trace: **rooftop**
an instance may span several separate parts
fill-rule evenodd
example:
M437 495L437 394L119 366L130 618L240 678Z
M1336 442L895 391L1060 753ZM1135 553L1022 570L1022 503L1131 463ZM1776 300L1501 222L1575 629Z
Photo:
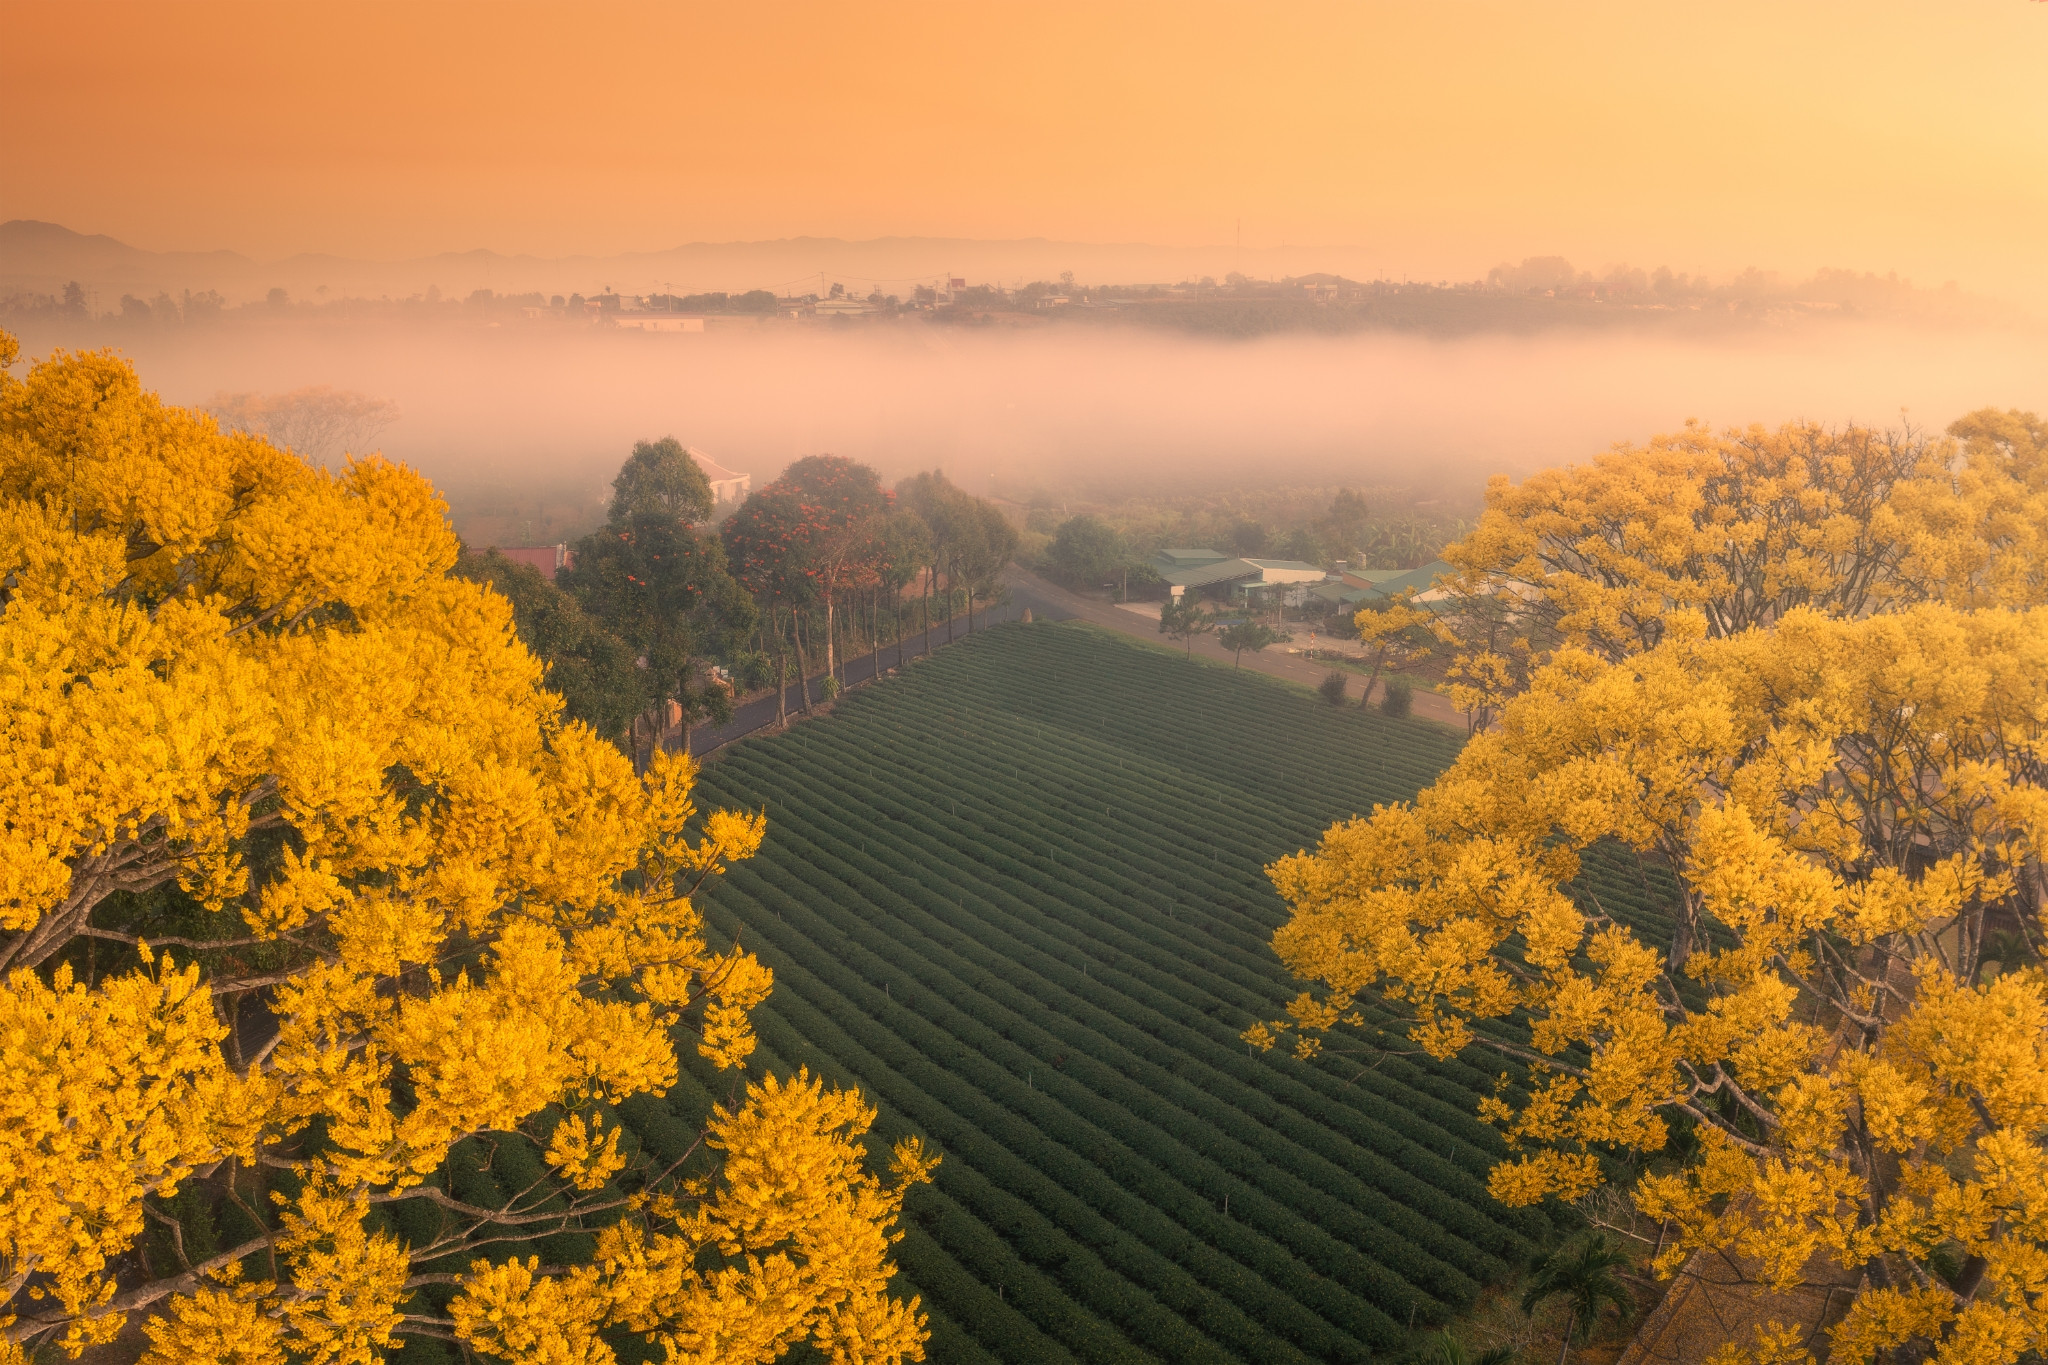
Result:
M1224 558L1214 562L1194 562L1178 568L1162 571L1161 578L1172 587L1195 588L1236 579L1260 576L1261 571L1258 567L1242 559Z
M1446 561L1438 559L1424 566L1389 577L1375 581L1373 586L1380 594L1392 596L1410 589L1418 596L1431 590L1439 576L1456 574L1455 568Z
M1217 583L1242 579L1255 579L1266 585L1293 585L1322 579L1325 573L1320 567L1300 561L1234 558L1225 558L1212 562L1194 562L1174 567L1164 567L1163 556L1161 578L1172 587L1197 588Z
M747 477L745 475L728 469L695 448L689 448L688 453L712 483Z

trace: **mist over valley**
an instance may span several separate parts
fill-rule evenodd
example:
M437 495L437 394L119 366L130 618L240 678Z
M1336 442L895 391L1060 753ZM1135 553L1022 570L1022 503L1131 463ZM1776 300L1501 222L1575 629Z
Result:
M30 319L17 325L27 355L62 347L117 347L170 402L206 406L223 394L280 394L319 384L381 400L396 411L374 444L430 476L451 500L459 529L480 514L530 517L532 539L570 539L598 519L610 478L633 441L672 434L761 483L801 456L829 451L873 464L890 480L937 466L974 492L1058 504L1247 487L1343 484L1401 490L1403 500L1474 504L1489 474L1520 475L1699 420L1718 426L1795 420L1937 427L1978 406L2048 406L2048 339L2037 331L1825 321L1696 338L1632 328L1434 339L1406 334L1276 335L1238 341L1131 328L768 327L681 335L288 317L231 325L174 327Z

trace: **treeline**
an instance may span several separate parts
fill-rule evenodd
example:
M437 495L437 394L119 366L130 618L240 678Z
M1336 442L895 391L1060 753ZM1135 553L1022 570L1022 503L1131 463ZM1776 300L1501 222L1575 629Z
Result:
M318 298L295 297L284 287L273 287L261 298L232 304L218 290L182 290L178 296L160 288L153 295L121 294L116 302L104 299L74 280L57 293L17 290L0 295L0 315L15 321L48 320L104 321L136 327L215 322L230 317L249 319L348 317L391 315L502 320L527 318L537 309L563 318L617 313L629 303L638 308L686 313L764 316L776 312L778 298L769 290L671 295L627 296L608 290L595 294L501 293L481 287L465 295L443 294L438 286L401 298L348 295Z
M986 287L958 291L934 316L939 321L972 321L1018 310L1075 323L1131 322L1189 332L1245 337L1284 332L1343 334L1371 330L1459 334L1488 331L1532 331L1554 326L1669 325L1781 322L1797 316L1993 323L2014 316L2009 306L1961 291L1953 281L1933 289L1890 274L1828 268L1801 279L1753 268L1727 278L1617 264L1596 275L1559 256L1537 256L1496 266L1482 280L1359 280L1323 273L1273 280L1254 279L1235 273L1172 285L1077 285L1069 274L1059 284L1040 280L1006 292Z
M1054 507L1035 507L1026 516L1023 553L1035 568L1071 586L1089 588L1115 581L1121 589L1158 581L1153 558L1166 547L1208 548L1230 555L1298 560L1317 566L1403 570L1423 567L1470 528L1462 518L1429 516L1390 497L1382 508L1361 491L1344 488L1283 490L1258 499L1235 494L1164 504L1133 500L1094 508L1069 516Z
M941 628L1001 600L1000 571L1018 549L1017 532L994 506L957 488L938 470L919 473L889 490L871 465L832 455L806 457L752 495L715 530L708 526L716 507L707 478L679 441L639 442L615 479L605 525L579 540L555 581L492 550L464 552L457 572L491 584L512 603L519 636L548 668L548 685L563 697L566 712L635 754L702 720L726 720L736 698L774 684L785 722L789 683L825 674L827 695L837 692L846 659ZM811 709L811 689L802 687L801 706Z

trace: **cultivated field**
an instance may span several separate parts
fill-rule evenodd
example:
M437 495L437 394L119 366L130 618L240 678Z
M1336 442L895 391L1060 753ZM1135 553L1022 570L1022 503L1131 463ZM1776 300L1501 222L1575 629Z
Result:
M1421 1066L1398 1055L1301 1063L1280 1054L1251 1056L1237 1034L1296 992L1266 945L1283 912L1260 867L1312 840L1330 820L1411 794L1453 756L1462 737L1433 726L1338 710L1272 679L1198 666L1084 626L1005 626L844 700L833 718L737 746L704 773L700 803L767 807L771 833L759 859L731 870L706 898L715 930L741 939L777 971L756 1061L859 1084L881 1109L875 1151L906 1130L922 1133L946 1155L936 1186L912 1195L900 1265L932 1313L934 1361L1343 1361L1396 1350L1555 1235L1544 1215L1491 1202L1483 1181L1501 1146L1472 1113L1498 1072L1482 1062ZM668 1099L627 1105L627 1119L656 1150L685 1135L710 1098L694 1077ZM1628 895L1620 880L1598 889L1610 911Z

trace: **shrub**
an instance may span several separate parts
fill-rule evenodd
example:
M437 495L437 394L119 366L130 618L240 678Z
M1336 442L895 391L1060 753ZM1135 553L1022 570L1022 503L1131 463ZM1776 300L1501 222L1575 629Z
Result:
M1380 704L1383 714L1392 718L1403 718L1410 714L1412 707L1413 684L1410 679L1398 675L1389 679L1386 684Z
M1341 706L1345 703L1348 679L1344 669L1332 669L1319 686L1320 695L1332 706Z

